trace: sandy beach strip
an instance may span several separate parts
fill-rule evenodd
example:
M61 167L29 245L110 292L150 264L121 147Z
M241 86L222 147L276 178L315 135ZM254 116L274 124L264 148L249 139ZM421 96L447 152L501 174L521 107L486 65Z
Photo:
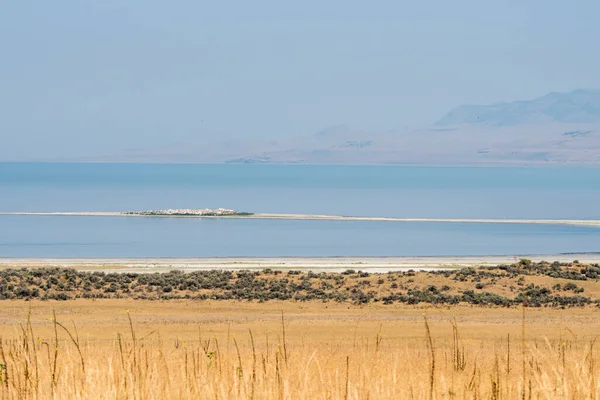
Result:
M190 271L203 270L262 270L268 268L276 270L298 270L320 272L342 272L349 269L384 273L389 271L446 269L473 266L485 266L515 263L521 258L527 258L536 261L549 261L570 262L576 260L582 263L600 263L600 254L563 254L557 255L501 256L429 257L270 257L192 258L44 258L0 258L0 269L17 268L66 267L84 271L124 272L150 273L174 270Z
M219 219L260 219L283 220L317 220L340 221L367 221L400 222L408 223L413 222L425 223L429 222L442 223L476 223L499 224L534 224L600 227L600 220L560 219L479 219L457 218L414 218L380 217L346 216L310 214L281 214L259 213L247 215L206 216L194 215L175 216L169 215L144 215L128 214L121 212L0 212L0 215L54 216L121 217L154 218L178 218Z

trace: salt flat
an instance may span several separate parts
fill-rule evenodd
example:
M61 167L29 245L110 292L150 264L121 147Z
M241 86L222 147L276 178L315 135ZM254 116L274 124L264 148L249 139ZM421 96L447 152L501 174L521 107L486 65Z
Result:
M521 258L527 258L537 262L545 260L550 261L568 262L578 260L583 263L600 263L600 254L561 254L557 255L492 256L428 257L270 257L259 258L251 257L201 258L0 258L0 269L17 268L66 267L84 271L126 272L150 273L177 270L189 271L218 269L223 270L260 270L268 268L280 270L311 270L317 272L341 272L350 269L374 272L384 272L408 269L423 270L506 264L514 263Z

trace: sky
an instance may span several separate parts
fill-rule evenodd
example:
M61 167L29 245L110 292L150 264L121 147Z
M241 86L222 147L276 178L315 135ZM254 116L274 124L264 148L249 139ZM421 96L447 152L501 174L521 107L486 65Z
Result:
M367 129L384 129L431 124L455 106L534 98L552 91L565 91L581 88L600 88L600 54L598 50L600 3L596 0L551 0L355 1L351 0L251 1L62 0L57 2L23 0L3 2L0 8L0 159L35 159L50 153L59 156L140 146L183 146L217 140L276 140L313 134L331 125L346 124Z

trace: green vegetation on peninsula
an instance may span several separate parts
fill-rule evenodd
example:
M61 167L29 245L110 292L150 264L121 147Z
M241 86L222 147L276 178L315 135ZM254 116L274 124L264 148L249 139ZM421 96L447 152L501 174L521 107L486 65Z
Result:
M125 212L122 214L129 215L152 216L185 216L208 217L245 216L253 215L253 213L236 211L229 209L219 208L217 209L172 209L158 210L136 211Z

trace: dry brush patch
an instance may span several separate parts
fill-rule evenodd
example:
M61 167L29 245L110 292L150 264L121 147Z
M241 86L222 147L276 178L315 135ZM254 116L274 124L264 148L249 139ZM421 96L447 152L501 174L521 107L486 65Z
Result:
M32 398L256 398L305 399L320 398L342 399L453 398L599 398L600 386L597 378L599 355L594 339L600 327L596 308L588 307L567 310L461 306L353 305L315 302L297 303L282 301L262 304L232 301L186 301L80 300L70 302L8 301L0 314L0 399Z
M358 304L378 302L386 304L460 304L511 306L523 304L536 307L564 307L600 305L600 266L571 263L532 263L526 259L512 265L432 271L408 271L379 274L351 270L341 273L321 273L271 270L255 271L197 271L191 272L171 271L166 273L140 274L123 271L119 273L87 272L57 268L23 269L0 269L0 300L15 299L68 300L80 298L128 298L154 300L183 299L212 300L246 300L263 302L277 300L340 302Z

